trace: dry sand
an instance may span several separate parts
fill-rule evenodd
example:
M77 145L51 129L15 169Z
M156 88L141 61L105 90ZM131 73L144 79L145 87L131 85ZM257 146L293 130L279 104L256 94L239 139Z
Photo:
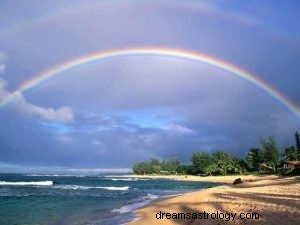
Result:
M285 225L300 225L300 177L289 177L285 178L273 176L257 177L259 176L240 176L244 182L243 184L222 186L205 190L186 194L176 197L156 202L149 206L138 210L136 213L140 219L129 224L131 225L177 225L192 224L211 225L236 224ZM156 214L160 211L167 213L178 213L183 212L196 213L200 213L204 211L210 213L222 212L237 213L237 217L242 213L260 213L260 220L243 220L235 218L235 221L230 221L207 219L209 220L191 219L180 220L166 219L160 220L156 219ZM187 178L179 176L174 176L169 179L176 179L210 181L214 181L226 183L232 183L236 177L232 176L218 177L200 177L188 176Z

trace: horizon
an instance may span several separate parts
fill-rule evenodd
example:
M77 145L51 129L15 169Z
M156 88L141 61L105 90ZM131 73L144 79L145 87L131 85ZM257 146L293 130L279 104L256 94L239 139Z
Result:
M89 175L110 174L125 174L132 173L132 169L130 168L70 168L58 166L49 166L51 167L43 166L38 166L14 164L5 164L0 162L0 173L14 173L18 174L51 175Z

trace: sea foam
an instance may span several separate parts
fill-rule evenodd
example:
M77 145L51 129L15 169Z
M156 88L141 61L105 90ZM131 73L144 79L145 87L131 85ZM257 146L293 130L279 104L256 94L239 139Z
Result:
M114 209L110 212L122 214L127 213L129 213L135 211L135 210L144 206L148 204L153 200L158 198L158 196L154 195L148 193L148 194L140 198L140 201L130 204L123 206L122 207L117 209Z
M132 178L107 178L108 180L117 181L136 181Z
M25 182L26 181L18 182L14 182L0 181L0 185L5 186L3 185L16 186L51 186L53 185L53 181L41 181Z
M116 181L148 181L149 179L134 178L116 178L106 177L107 180Z
M88 186L72 185L56 185L52 187L54 188L70 190L82 190L97 189L101 189L113 191L125 191L129 190L129 186L117 187L113 187L97 186Z
M129 190L129 186L126 186L122 187L98 187L98 188L107 190L118 191L124 191Z

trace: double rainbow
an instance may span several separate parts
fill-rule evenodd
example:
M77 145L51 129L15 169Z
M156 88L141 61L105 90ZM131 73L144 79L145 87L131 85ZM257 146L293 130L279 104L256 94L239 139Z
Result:
M128 49L121 49L105 51L102 51L82 56L50 68L34 76L29 80L21 84L14 92L3 99L0 103L0 108L4 106L21 93L54 76L56 76L70 69L93 61L116 57L124 57L145 55L154 56L162 56L187 60L206 64L225 71L242 79L254 85L263 90L287 107L290 110L298 117L300 117L300 108L294 103L269 84L247 71L234 65L219 59L207 55L184 50L165 48L130 48Z

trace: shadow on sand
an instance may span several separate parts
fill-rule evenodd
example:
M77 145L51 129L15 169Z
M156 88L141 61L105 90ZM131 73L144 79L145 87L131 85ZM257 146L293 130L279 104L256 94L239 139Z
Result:
M200 225L247 225L251 224L256 225L281 224L296 225L300 224L300 205L299 186L297 186L297 191L289 193L285 191L282 193L273 193L271 194L258 191L252 192L250 188L265 187L270 188L282 185L287 186L299 184L300 177L292 179L275 178L276 182L272 184L272 183L251 182L238 185L231 191L222 192L222 191L210 194L213 196L206 201L195 202L187 204L184 202L178 202L171 204L164 205L164 202L155 204L159 209L170 208L175 208L180 209L177 211L188 213L204 213L202 212L210 208L210 213L216 212L231 213L237 213L237 218L238 217L240 213L259 213L260 217L260 220L251 219L247 220L237 219L233 221L229 221L209 219L205 220L196 219L172 220L172 221L179 225L187 224ZM246 187L246 191L238 192L240 191L235 192L234 189L242 189ZM157 224L166 224L161 221Z

